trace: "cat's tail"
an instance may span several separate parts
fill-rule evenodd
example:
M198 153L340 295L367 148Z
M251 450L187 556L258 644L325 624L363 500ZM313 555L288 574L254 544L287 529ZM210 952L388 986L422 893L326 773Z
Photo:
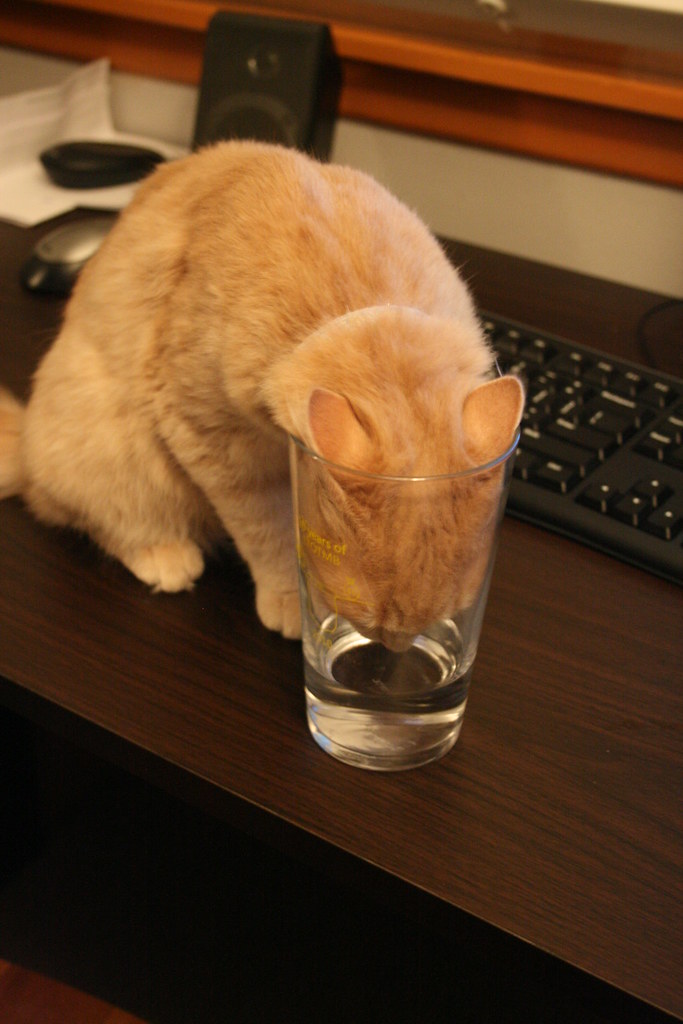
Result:
M25 407L7 390L0 388L0 499L20 493L22 484L22 477L19 450L19 444Z

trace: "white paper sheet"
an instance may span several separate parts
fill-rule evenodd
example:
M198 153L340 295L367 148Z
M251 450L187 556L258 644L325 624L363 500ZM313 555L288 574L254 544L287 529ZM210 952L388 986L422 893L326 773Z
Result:
M102 59L81 67L58 85L0 98L0 218L24 226L32 226L77 207L122 209L134 195L136 183L99 189L74 190L59 187L51 182L39 159L40 152L56 143L77 140L94 140L131 142L157 150L166 158L181 156L184 150L159 141L116 131L111 118L110 100L109 61Z

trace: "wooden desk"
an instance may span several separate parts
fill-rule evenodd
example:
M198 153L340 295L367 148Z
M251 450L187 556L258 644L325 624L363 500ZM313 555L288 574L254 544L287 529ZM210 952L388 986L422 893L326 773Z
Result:
M380 775L345 767L324 755L307 735L299 646L266 632L254 616L249 576L229 554L210 566L191 594L153 596L118 564L107 561L83 539L38 525L15 499L0 503L0 699L7 708L75 740L238 826L272 839L331 872L350 865L360 880L432 913L446 927L466 924L548 954L630 997L635 1019L644 1020L654 1007L683 1016L681 888L681 636L683 601L677 587L540 529L506 518L463 732L454 750L441 762L407 773ZM452 246L482 305L617 354L638 358L635 324L659 297L459 244ZM61 311L59 300L23 293L18 284L19 265L42 230L0 227L1 381L25 395L31 372L52 338Z

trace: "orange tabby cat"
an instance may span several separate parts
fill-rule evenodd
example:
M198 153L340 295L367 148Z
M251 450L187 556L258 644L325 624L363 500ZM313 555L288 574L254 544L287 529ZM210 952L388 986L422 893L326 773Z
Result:
M20 492L39 519L84 530L154 590L174 591L190 587L203 571L204 553L227 531L248 564L255 582L257 612L265 626L293 637L301 632L286 437L289 431L335 462L393 473L439 473L487 461L508 447L521 414L522 388L512 377L483 383L493 363L464 284L422 222L368 176L347 168L319 164L293 150L249 142L222 143L160 168L143 185L77 283L59 335L37 370L30 400L25 410L4 391L0 399L0 496ZM415 596L422 617L431 614L430 600ZM399 589L418 585L414 579L391 582Z

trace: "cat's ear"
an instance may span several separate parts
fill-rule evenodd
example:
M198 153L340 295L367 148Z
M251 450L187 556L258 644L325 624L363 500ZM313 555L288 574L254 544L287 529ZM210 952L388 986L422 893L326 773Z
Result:
M484 383L475 388L466 398L463 406L462 421L466 448L479 465L489 462L505 452L512 441L514 433L521 419L524 403L524 390L519 380L511 376L505 376Z
M347 398L335 392L324 389L316 389L310 394L308 409L309 425L315 450L326 459L332 462L357 468L362 467L366 461L370 445L370 439Z

